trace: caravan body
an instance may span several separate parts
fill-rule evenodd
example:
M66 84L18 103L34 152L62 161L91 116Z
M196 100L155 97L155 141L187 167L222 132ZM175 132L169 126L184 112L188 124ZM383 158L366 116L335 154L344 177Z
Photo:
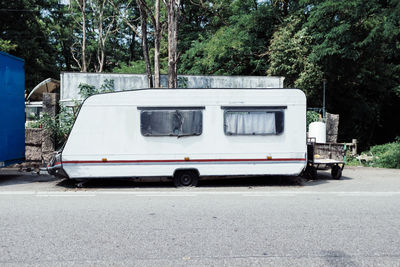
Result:
M298 175L306 167L306 98L302 90L292 89L145 89L103 94L91 96L84 102L64 148L54 161L51 168L57 168L65 176L72 178L154 177L173 177L178 171L191 170L199 176L264 175Z

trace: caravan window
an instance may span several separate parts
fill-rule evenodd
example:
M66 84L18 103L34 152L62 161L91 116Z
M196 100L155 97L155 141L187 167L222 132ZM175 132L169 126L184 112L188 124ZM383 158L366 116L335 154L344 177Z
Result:
M199 109L178 109L147 109L141 111L141 131L142 135L147 136L182 136L201 135L202 131L202 111Z
M224 130L226 135L277 135L283 133L284 123L284 110L226 110L224 118Z

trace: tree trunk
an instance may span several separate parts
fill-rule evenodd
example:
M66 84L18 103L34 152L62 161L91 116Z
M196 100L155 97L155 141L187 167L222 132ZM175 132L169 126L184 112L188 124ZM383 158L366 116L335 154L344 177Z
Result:
M167 6L168 14L168 88L177 88L177 65L176 67L177 61L177 48L178 32L177 34L178 27L177 23L178 19L179 0L168 0Z
M149 56L148 42L147 37L147 13L140 0L138 0L137 3L139 7L140 15L141 19L142 41L142 47L144 59L145 61L147 78L148 80L148 84L149 88L153 88L152 73Z
M82 12L82 54L81 58L82 64L81 72L87 72L86 57L86 18L85 14L86 8L86 0L83 0L82 3L81 14Z
M285 17L287 16L289 11L288 8L289 10L289 5L288 0L284 0L283 3L283 16Z
M159 88L161 87L160 78L160 41L161 37L160 18L160 0L156 0L155 5L155 23L154 27L155 29L154 40L155 44L154 57L154 87Z
M104 47L105 43L103 41L103 18L104 6L104 2L103 5L100 10L99 14L98 23L98 35L99 33L98 40L98 63L97 72L99 72L101 73L103 69L104 59Z
M129 46L129 50L130 54L128 62L125 63L129 64L135 57L135 39L136 35L135 31L132 30L132 40Z

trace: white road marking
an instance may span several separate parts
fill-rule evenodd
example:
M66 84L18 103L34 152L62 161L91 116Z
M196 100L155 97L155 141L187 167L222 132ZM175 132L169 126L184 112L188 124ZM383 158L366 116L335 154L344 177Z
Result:
M37 194L36 197L94 197L97 195L93 194Z
M280 193L276 194L275 192L273 193L255 193L246 193L241 195L244 197L276 197L285 197L290 196L292 197L297 195L294 193Z
M142 197L191 197L198 196L195 194L142 194L144 195L140 194L136 194L133 196Z
M338 192L337 195L340 196L390 196L399 195L400 193L400 192Z
M40 191L36 192L36 194L37 197L79 197L84 196L84 197L88 196L92 197L96 196L96 194L95 192L77 191L69 191L65 192L55 191Z
M283 197L287 196L310 195L324 195L347 196L391 196L400 195L400 191L375 192L361 191L333 191L329 192L313 191L272 191L268 192L252 191L195 191L191 192L183 191L179 192L175 191L168 192L164 191L147 191L143 192L133 191L95 191L94 193L98 195L123 195L127 194L137 196L151 196L155 197L160 196L164 197L173 196L191 196L214 195L233 195L257 197Z
M310 196L321 196L356 197L366 197L370 196L377 197L383 197L400 196L400 191L383 191L379 192L363 191L331 191L327 192L315 191L271 191L267 192L259 191L183 191L120 191L112 190L114 191L101 190L79 191L81 190L73 191L24 191L0 191L0 196L21 195L32 195L40 197L72 197L89 196L91 197L103 195L131 195L137 197L184 197L207 196L231 196L254 197L281 197Z
M37 193L34 191L0 191L0 195L34 195Z

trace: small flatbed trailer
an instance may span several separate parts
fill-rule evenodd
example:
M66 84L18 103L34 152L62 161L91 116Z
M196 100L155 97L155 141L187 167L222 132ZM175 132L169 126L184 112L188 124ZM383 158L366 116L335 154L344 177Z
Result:
M309 138L307 141L307 166L304 173L304 177L311 179L317 179L317 170L323 167L327 168L331 168L331 175L333 179L340 179L345 165L346 144L340 143L316 143L314 138Z

